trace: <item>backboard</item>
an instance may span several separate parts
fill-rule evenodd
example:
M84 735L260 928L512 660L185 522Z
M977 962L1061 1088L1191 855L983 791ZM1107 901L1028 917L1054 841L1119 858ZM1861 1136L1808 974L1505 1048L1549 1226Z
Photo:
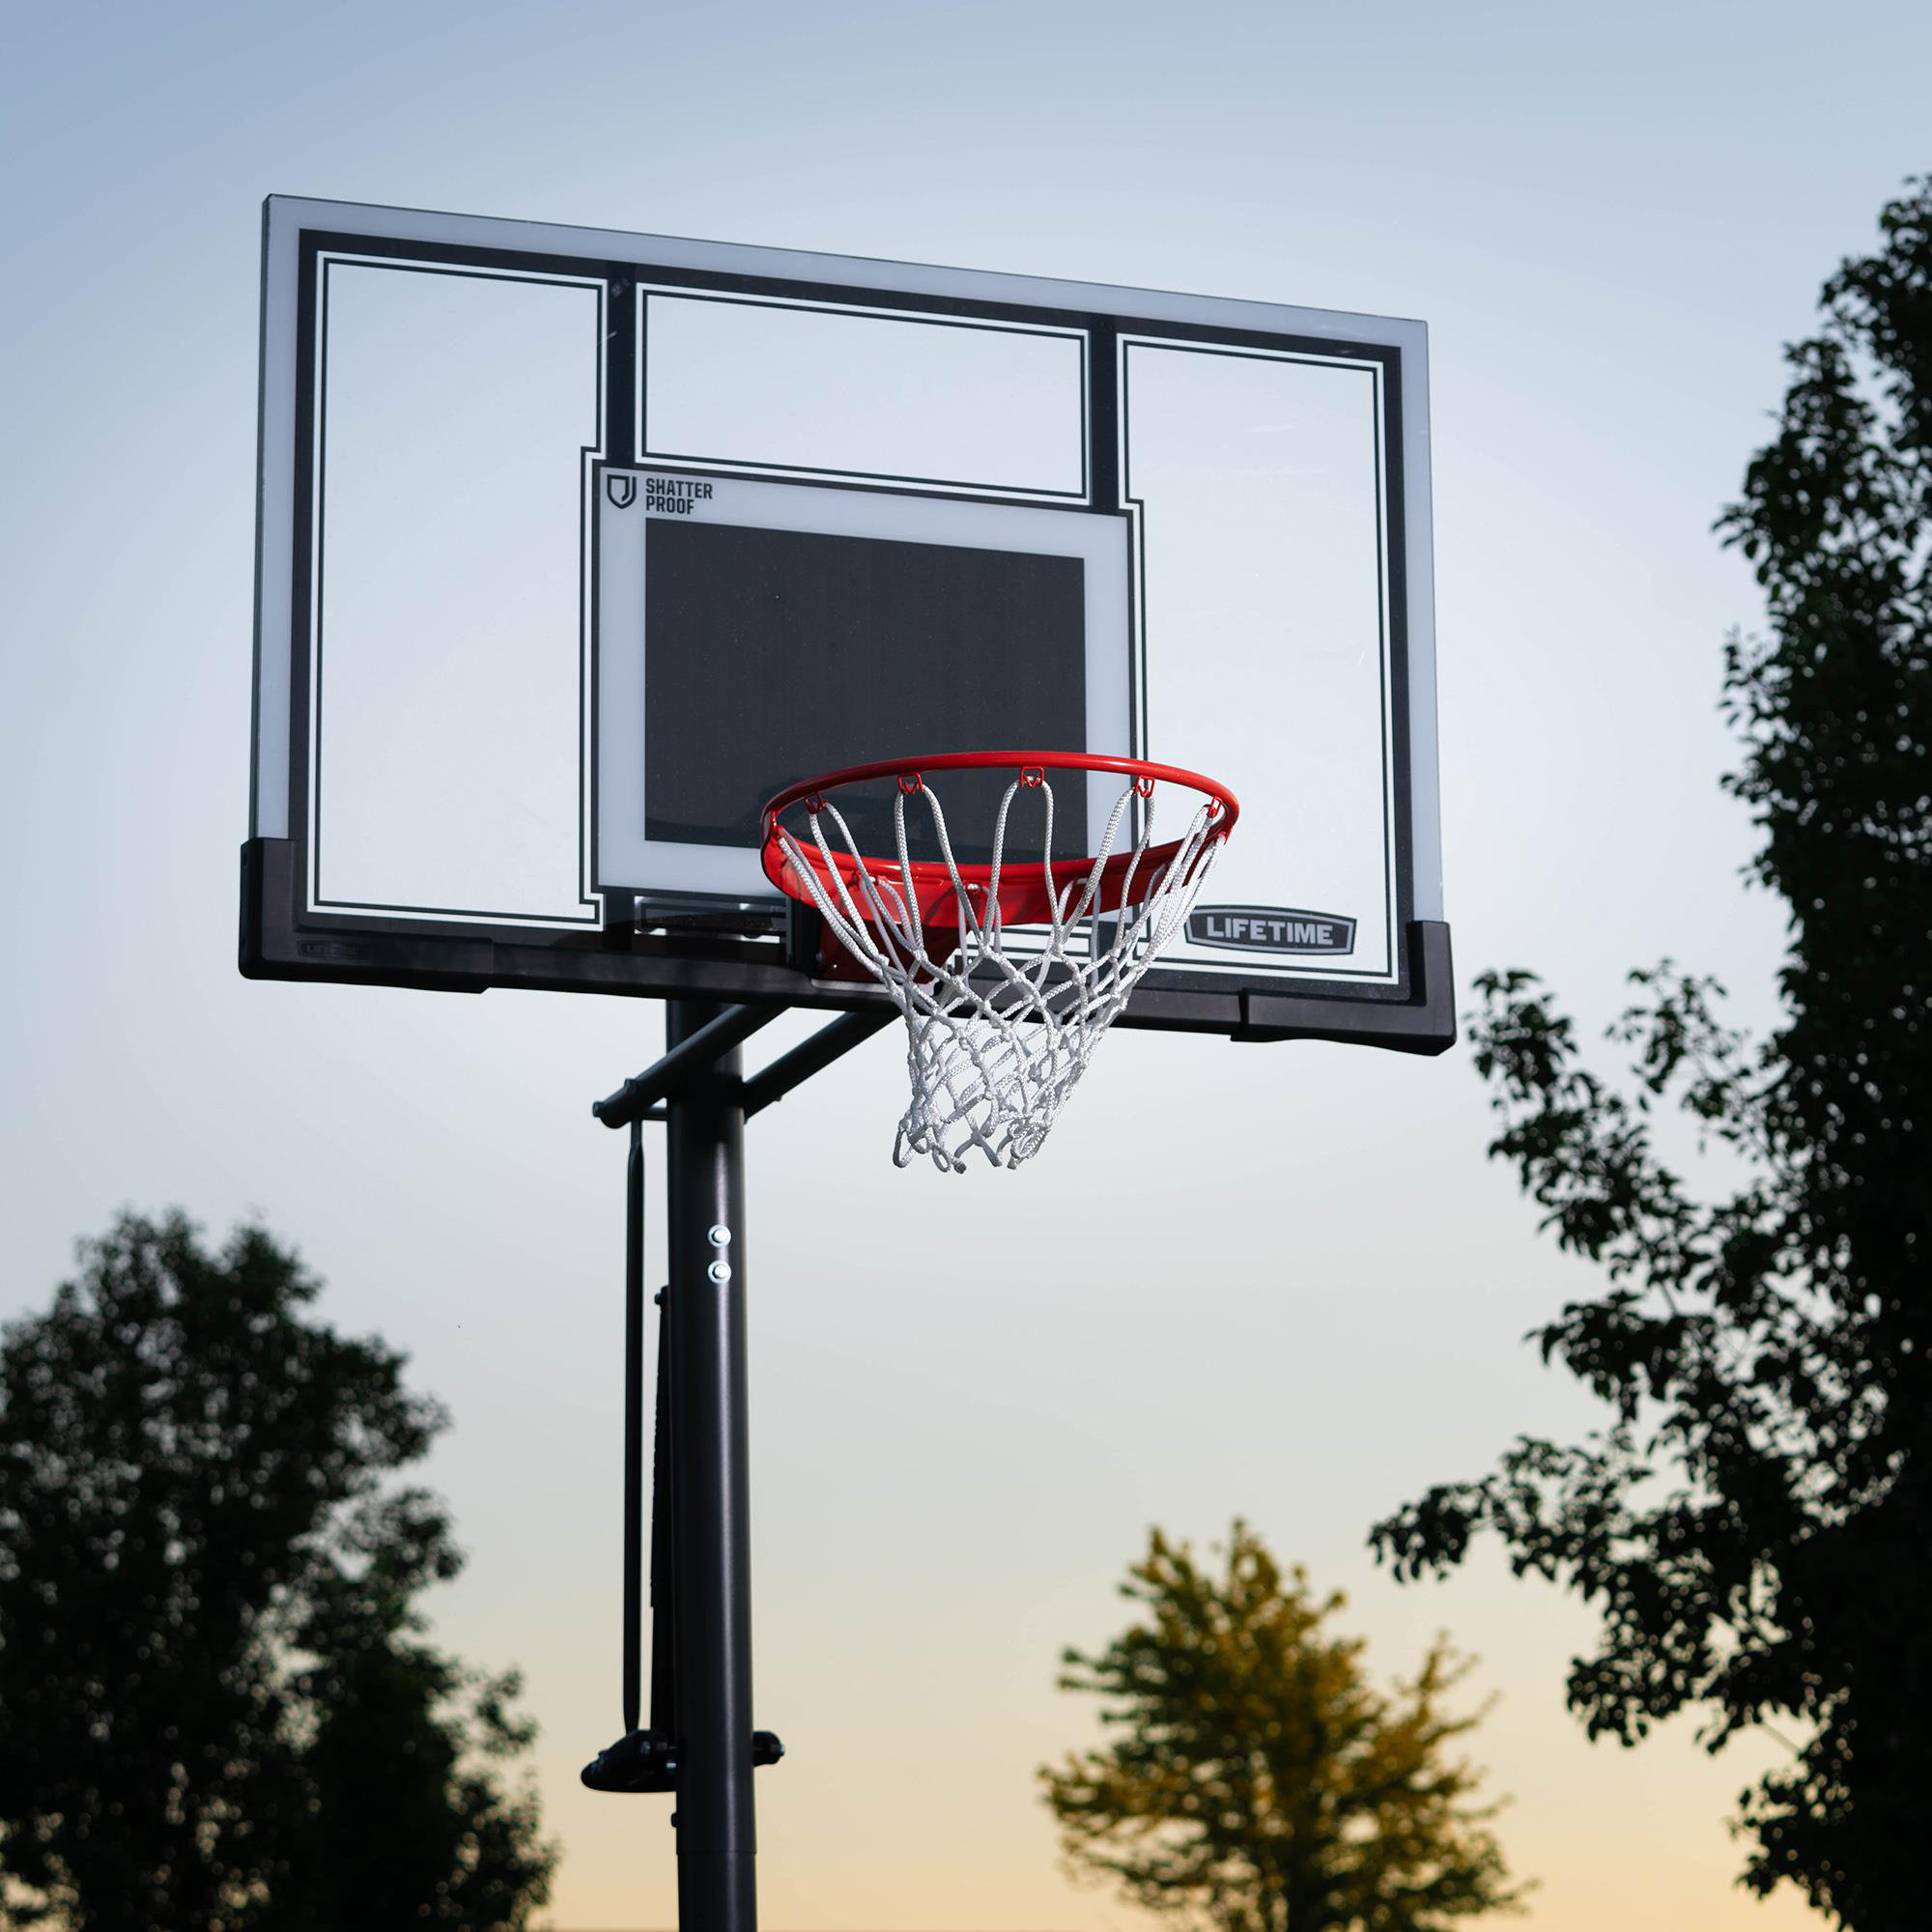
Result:
M786 251L276 197L266 205L252 826L243 853L242 970L252 975L470 990L522 987L838 1007L876 1000L877 989L822 975L798 913L761 872L759 806L787 782L844 764L1012 746L1150 757L1213 774L1240 798L1241 834L1121 1024L1440 1050L1454 1036L1437 834L1425 329L1413 322ZM1054 849L1077 855L1113 793L1065 798Z

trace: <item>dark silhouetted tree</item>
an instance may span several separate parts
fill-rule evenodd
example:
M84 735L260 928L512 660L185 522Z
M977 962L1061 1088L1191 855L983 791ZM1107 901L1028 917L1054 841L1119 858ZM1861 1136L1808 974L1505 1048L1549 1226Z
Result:
M1466 1667L1438 1640L1415 1679L1386 1695L1365 1680L1360 1640L1329 1634L1323 1626L1345 1598L1313 1599L1300 1570L1286 1578L1257 1536L1236 1521L1218 1576L1157 1531L1121 1589L1142 1615L1096 1656L1066 1650L1062 1688L1098 1694L1113 1742L1039 1773L1069 1862L1077 1871L1113 1878L1133 1902L1221 1932L1440 1932L1472 1916L1511 1909L1519 1899L1487 1822L1498 1808L1470 1804L1481 1776L1444 1748L1479 1719L1446 1715L1444 1700Z
M424 1453L444 1417L401 1383L402 1358L373 1341L343 1339L312 1316L317 1282L265 1232L242 1228L215 1254L178 1214L156 1222L130 1216L81 1249L82 1268L43 1314L14 1322L0 1339L0 1864L6 1922L95 1932L381 1932L404 1926L519 1932L546 1894L554 1854L539 1840L534 1796L501 1784L500 1767L532 1734L508 1715L516 1679L476 1677L426 1643L416 1600L462 1563L435 1499L385 1480Z
M1374 1541L1405 1577L1455 1565L1480 1531L1499 1535L1517 1570L1554 1578L1602 1610L1598 1648L1572 1667L1568 1699L1592 1733L1633 1742L1672 1713L1697 1711L1710 1748L1759 1726L1788 1746L1791 1757L1741 1796L1747 1885L1762 1894L1787 1880L1844 1926L1886 1932L1928 1921L1922 1830L1932 1780L1932 190L1918 181L1883 213L1878 252L1845 264L1824 288L1824 326L1787 353L1793 375L1776 435L1748 466L1743 497L1719 526L1751 561L1768 599L1769 637L1729 644L1723 700L1745 749L1729 789L1751 805L1763 840L1753 872L1790 907L1780 1025L1760 1044L1721 1024L1715 982L1666 967L1634 975L1640 997L1611 1033L1633 1057L1627 1086L1606 1085L1582 1065L1573 1025L1524 972L1484 976L1474 1058L1505 1123L1491 1151L1514 1163L1561 1246L1603 1265L1605 1285L1538 1332L1540 1347L1612 1406L1606 1428L1578 1444L1520 1438L1493 1476L1436 1488L1377 1528ZM1656 1110L1673 1102L1728 1159L1701 1190L1687 1183L1657 1144Z

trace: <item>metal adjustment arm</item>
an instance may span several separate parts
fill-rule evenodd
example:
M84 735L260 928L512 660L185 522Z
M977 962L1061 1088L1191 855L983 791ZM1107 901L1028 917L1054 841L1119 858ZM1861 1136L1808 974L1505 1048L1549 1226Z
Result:
M668 1120L666 1104L686 1088L707 1078L721 1059L780 1014L780 1008L728 1007L688 1037L677 1042L652 1065L593 1105L592 1114L609 1128L632 1125L642 1120ZM896 1009L881 1000L840 1015L743 1084L744 1112L748 1118L785 1096L793 1089L896 1018Z
M582 1781L591 1789L618 1792L668 1792L676 1789L675 1719L668 1699L660 1707L659 1680L668 1680L673 1638L668 1617L659 1609L659 1545L666 1529L656 1490L668 1448L668 1366L662 1321L659 1337L652 1512L653 1683L650 1729L640 1729L641 1611L644 1162L639 1120L632 1121L626 1175L625 1385L623 1505L623 1598L621 1621L623 1735L582 1771Z
M778 1017L782 1009L776 1007L729 1006L714 1012L711 1018L688 1036L673 1041L657 1063L592 1106L593 1115L608 1127L618 1129L644 1118L666 1118L654 1111L659 1103L675 1097L681 1089L705 1075L727 1057L731 1059L731 1077L736 1078L735 1049L753 1033ZM691 1002L674 1001L667 1010L673 1014L684 1009L714 1011Z
M797 1086L896 1019L897 1009L882 1000L873 1006L844 1013L744 1083L744 1110L748 1118L781 1099Z
M640 1122L631 1126L627 1182L625 1391L623 1504L624 1510L623 1600L622 1619L623 1719L626 1733L638 1731L640 1719L641 1559L641 1477L643 1312L642 1277L643 1163ZM658 1397L663 1398L663 1378L660 1370Z

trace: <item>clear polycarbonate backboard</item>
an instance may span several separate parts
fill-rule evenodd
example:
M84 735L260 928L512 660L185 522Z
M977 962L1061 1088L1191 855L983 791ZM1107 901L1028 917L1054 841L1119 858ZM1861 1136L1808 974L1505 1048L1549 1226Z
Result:
M787 782L847 764L1002 747L1128 753L1210 773L1241 800L1239 834L1122 1023L1439 1049L1454 1034L1437 835L1425 329L1410 321L545 225L274 197L266 209L253 821L244 850L242 964L250 974L469 989L511 986L844 1006L878 993L821 976L810 935L759 869L759 806ZM1097 778L1058 798L1054 852L1077 857L1117 795ZM945 795L966 857L1003 780L972 778Z

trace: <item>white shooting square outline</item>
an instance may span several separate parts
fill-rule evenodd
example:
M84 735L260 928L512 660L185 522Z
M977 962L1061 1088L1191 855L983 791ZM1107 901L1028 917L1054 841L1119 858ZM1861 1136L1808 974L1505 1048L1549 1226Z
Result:
M708 895L745 902L783 902L762 870L756 843L742 848L647 838L644 810L648 640L645 622L646 479L705 480L714 494L695 515L728 526L1080 558L1084 565L1087 749L1125 753L1130 740L1133 660L1128 519L1088 509L761 479L657 465L603 468L603 478L634 476L638 485L629 506L617 506L605 486L597 497L597 594L592 642L596 759L593 878L600 891ZM1103 824L1118 790L1118 780L1089 775L1089 822ZM881 746L881 758L943 749L926 746Z

